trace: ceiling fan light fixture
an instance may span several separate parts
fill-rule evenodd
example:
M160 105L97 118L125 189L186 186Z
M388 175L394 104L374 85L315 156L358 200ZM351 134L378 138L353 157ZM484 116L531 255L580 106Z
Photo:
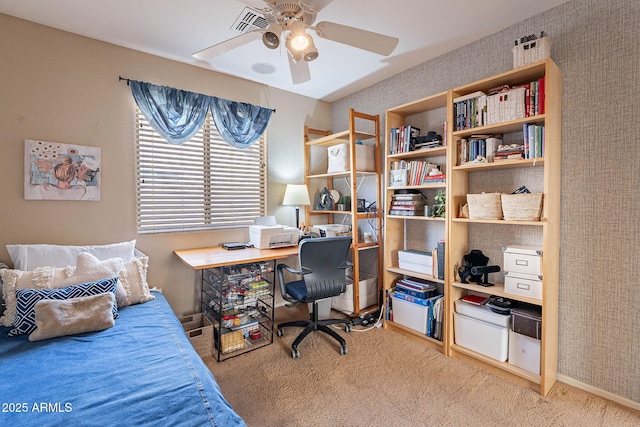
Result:
M297 51L303 51L309 46L309 42L310 36L306 34L300 34L296 35L292 35L291 40L291 48Z
M312 61L318 58L319 54L317 48L316 48L312 38L310 36L309 39L309 44L305 50L303 52L303 59L308 62Z
M280 45L280 41L278 35L273 32L269 31L263 34L262 39L263 43L267 48L271 49L275 49Z

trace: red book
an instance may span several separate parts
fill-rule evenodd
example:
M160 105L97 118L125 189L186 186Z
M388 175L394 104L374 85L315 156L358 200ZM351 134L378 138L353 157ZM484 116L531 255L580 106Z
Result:
M487 297L476 295L467 295L462 298L462 301L476 305L481 305L487 302L489 298Z
M539 79L538 84L538 91L539 95L538 106L539 110L538 111L539 114L544 114L545 112L545 77L543 77Z

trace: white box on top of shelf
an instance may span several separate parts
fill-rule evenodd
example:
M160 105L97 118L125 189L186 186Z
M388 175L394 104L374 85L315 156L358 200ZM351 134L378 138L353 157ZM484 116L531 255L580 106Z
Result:
M327 148L328 154L328 164L327 173L337 173L350 171L350 164L349 147L347 143L342 144L338 144ZM355 144L356 162L358 171L365 172L376 172L375 157L375 146L371 145Z
M541 341L522 334L509 330L509 350L508 357L509 363L532 372L536 374L540 374Z
M359 309L363 309L377 304L378 291L377 282L377 277L364 274L361 274L359 284ZM354 311L353 283L347 283L347 290L342 294L332 298L332 308L347 314L352 314Z
M509 328L490 323L455 312L454 313L454 340L456 344L501 362L507 361L508 353Z
M542 275L542 248L536 246L522 245L510 245L502 248L504 260L504 271L516 273L521 273L535 275Z

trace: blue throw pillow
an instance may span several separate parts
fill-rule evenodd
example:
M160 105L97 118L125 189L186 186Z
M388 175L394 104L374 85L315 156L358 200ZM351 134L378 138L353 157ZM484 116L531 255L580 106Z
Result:
M75 285L62 288L42 289L22 289L16 290L16 315L14 323L14 328L9 332L9 336L14 336L22 334L29 334L36 329L35 316L35 306L37 302L44 299L65 300L77 297L82 297L95 295L110 292L115 294L116 290L117 277L104 279L94 282ZM114 319L118 318L118 308L115 302L112 310Z

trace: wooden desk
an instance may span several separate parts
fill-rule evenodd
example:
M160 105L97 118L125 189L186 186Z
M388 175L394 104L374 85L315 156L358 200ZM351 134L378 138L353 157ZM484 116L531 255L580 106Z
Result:
M176 250L174 252L183 263L195 270L240 264L281 259L287 258L298 255L298 246L294 246L272 249L266 249L248 248L236 250L226 250L220 246L207 248Z

